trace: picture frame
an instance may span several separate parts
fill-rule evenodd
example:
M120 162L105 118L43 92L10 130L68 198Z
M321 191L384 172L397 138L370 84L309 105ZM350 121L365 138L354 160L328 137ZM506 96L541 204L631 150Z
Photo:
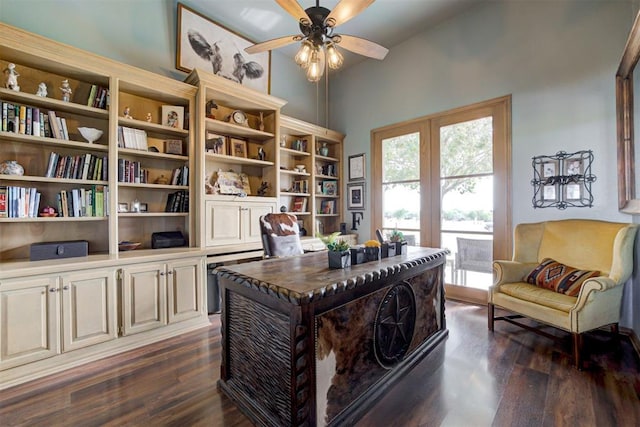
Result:
M179 129L184 129L184 106L162 105L161 110L161 125L169 127Z
M564 189L565 193L563 198L568 201L575 201L582 200L583 188L581 184L576 183L572 183L566 185Z
M205 152L208 153L221 155L225 155L228 153L227 146L227 137L225 136L209 132L207 132L205 142Z
M541 196L543 201L556 201L558 197L557 196L557 190L556 185L544 185L542 188Z
M364 210L365 196L365 183L358 183L356 184L347 184L347 208L350 210Z
M177 3L177 11L176 69L187 73L196 68L202 69L264 93L270 94L271 52L268 51L249 55L243 50L255 43L232 30L181 3ZM214 52L213 59L210 52ZM242 67L237 66L241 63Z
M235 138L229 138L230 140L229 154L235 157L247 158L247 141Z
M564 169L563 173L565 176L580 175L584 173L584 167L582 158L569 158L564 161Z
M129 212L129 206L127 202L119 202L118 205L118 212L121 213L125 213Z
M322 192L324 195L333 196L337 196L337 181L328 181L326 180L322 182Z
M139 205L139 211L140 213L144 213L148 212L148 204L146 203L142 203L142 201Z
M558 161L554 160L549 160L542 163L540 167L540 174L543 178L547 178L559 175L559 168Z
M365 156L364 152L359 154L348 156L348 167L349 181L365 180Z
M183 141L181 140L176 140L170 139L172 140L165 140L164 143L164 150L165 154L183 155Z

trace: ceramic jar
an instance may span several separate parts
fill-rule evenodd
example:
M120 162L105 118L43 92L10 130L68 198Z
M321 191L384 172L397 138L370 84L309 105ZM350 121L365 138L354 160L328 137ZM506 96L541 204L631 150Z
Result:
M24 175L24 168L19 164L18 164L16 160L8 160L0 163L0 174L11 175L16 175L20 176Z
M319 153L322 157L323 156L327 157L329 153L329 149L326 144L324 141L319 149Z

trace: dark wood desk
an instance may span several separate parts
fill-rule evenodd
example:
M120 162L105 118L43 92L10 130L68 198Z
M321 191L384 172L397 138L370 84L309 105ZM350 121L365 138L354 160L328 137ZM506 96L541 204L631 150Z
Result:
M410 247L407 254L358 265L342 270L329 270L326 252L220 267L217 271L222 292L222 362L219 386L257 425L282 426L351 424L361 416L389 386L403 375L447 336L444 311L443 274L446 250Z

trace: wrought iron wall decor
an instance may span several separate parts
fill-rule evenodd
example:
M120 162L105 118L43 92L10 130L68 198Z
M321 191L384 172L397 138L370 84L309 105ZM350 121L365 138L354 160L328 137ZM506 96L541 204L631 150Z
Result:
M534 208L556 207L561 210L570 207L593 207L593 196L591 190L591 184L596 180L596 176L591 173L591 167L594 155L590 149L571 153L560 151L555 155L547 156L543 155L533 157L534 178L531 182L534 187L534 195L532 201Z

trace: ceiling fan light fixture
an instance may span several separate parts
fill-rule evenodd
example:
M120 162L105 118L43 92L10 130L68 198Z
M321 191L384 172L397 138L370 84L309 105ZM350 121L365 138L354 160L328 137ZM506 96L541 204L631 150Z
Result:
M326 55L328 66L332 69L339 69L342 65L344 61L343 55L338 51L337 46L333 42L329 42L326 47Z
M324 52L322 48L315 48L312 52L308 67L306 69L306 76L309 82L318 82L323 75L324 71Z
M308 40L304 40L301 44L300 48L295 56L295 60L296 64L303 68L307 68L309 66L312 55L312 53L315 49L312 43Z

